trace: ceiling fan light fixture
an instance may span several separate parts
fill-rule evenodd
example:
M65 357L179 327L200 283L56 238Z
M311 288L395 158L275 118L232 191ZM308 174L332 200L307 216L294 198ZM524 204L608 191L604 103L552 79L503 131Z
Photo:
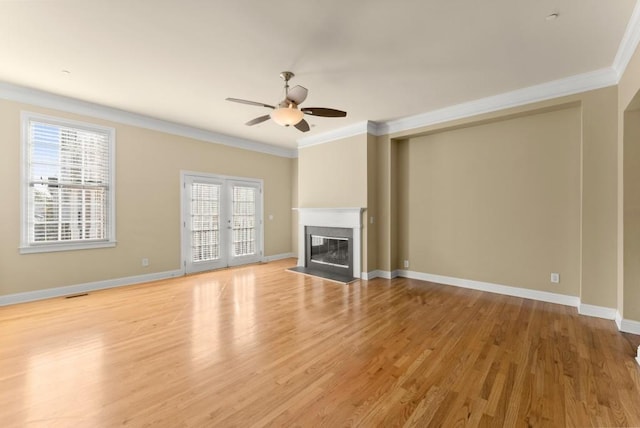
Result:
M290 103L288 107L282 107L274 109L271 113L271 117L278 125L285 126L296 125L303 119L304 113L300 110L296 108Z
M304 114L323 117L344 117L348 114L344 111L328 108L312 107L314 108L297 108L306 100L309 90L299 85L289 89L289 81L294 75L292 72L286 71L281 73L281 78L285 81L284 90L285 99L276 106L258 102L235 98L226 98L226 100L234 102L268 108L272 110L270 114L257 117L245 123L246 126L252 126L262 123L270 118L277 124L284 127L293 126L298 130L302 132L306 132L310 131L310 125L304 118Z

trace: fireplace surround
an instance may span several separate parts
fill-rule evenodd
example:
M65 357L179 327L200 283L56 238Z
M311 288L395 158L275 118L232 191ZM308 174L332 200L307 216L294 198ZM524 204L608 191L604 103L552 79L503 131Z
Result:
M361 277L361 220L363 208L297 208L298 214L298 247L299 251L297 271L316 275L346 283ZM328 275L321 273L328 271Z

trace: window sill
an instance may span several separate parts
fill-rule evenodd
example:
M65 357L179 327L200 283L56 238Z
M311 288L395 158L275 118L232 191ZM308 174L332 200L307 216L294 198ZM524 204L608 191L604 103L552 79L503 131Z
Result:
M93 249L101 248L116 247L116 241L101 241L99 242L83 242L68 244L49 244L29 246L20 247L19 250L20 254L45 253L51 252L70 251Z

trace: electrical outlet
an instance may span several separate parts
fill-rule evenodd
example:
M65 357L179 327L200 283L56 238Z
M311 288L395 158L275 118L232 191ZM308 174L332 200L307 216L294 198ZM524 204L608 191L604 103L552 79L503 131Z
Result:
M409 262L408 260L404 260L404 268L409 268Z
M374 224L374 218L372 215L370 218L370 224Z
M551 273L550 278L550 282L553 283L559 283L560 281L560 277L559 273Z
M142 258L142 262L141 263L143 267L148 267L149 265L149 259L147 258Z

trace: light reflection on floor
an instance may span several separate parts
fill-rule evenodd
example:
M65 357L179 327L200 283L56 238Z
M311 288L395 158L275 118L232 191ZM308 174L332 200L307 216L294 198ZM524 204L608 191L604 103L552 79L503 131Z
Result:
M257 332L255 297L256 278L252 270L248 269L240 274L236 273L231 280L227 276L219 280L204 280L192 289L193 305L191 316L191 352L193 361L199 361L203 368L221 359L240 352L255 341ZM234 349L220 347L221 342L233 344ZM233 306L227 305L230 300Z
M104 378L103 356L104 344L100 334L88 334L70 343L59 343L52 347L48 345L41 352L30 355L28 359L27 386L24 391L25 395L25 407L29 412L25 419L30 424L39 423L43 426L50 426L47 421L62 421L68 426L99 426L98 414L103 404ZM68 397L75 397L73 405L69 407ZM41 400L44 395L46 403L34 400Z
M221 295L224 291L223 285L218 281L209 281L193 287L192 292L191 327L191 360L197 365L209 365L215 358L219 350L219 328L218 317L220 317L220 303Z

